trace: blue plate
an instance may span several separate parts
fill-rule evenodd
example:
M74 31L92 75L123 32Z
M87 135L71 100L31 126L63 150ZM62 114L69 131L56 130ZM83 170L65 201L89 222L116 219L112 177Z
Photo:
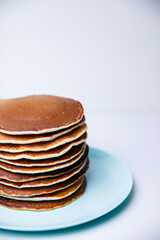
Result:
M38 231L55 230L70 227L84 223L90 221L99 217L109 212L115 208L124 201L129 194L132 188L133 180L130 172L126 165L121 161L114 156L103 151L94 148L90 148L89 159L90 157L90 167L87 173L87 188L84 194L76 200L69 204L63 207L54 210L37 212L32 211L18 210L14 210L10 209L0 206L0 227L3 229L15 230L20 231Z

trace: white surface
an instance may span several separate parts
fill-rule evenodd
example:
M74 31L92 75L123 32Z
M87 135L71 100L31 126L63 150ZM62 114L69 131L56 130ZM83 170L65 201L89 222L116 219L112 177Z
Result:
M38 93L47 93L64 96L72 97L79 100L83 103L87 110L104 109L160 109L160 69L159 65L160 61L160 6L159 1L153 0L148 1L114 0L29 0L25 1L17 0L0 0L0 7L0 97L12 97Z
M53 239L78 240L82 239L87 240L104 240L108 239L119 240L160 240L160 213L159 209L160 195L160 173L159 175L160 163L159 159L160 153L160 113L102 113L98 112L95 114L87 114L87 120L89 127L89 134L88 143L93 146L103 149L114 154L126 163L130 168L134 176L135 188L132 198L124 208L113 216L103 218L100 221L84 225L78 228L70 229L62 231L36 234L28 234L16 233L4 231L0 231L0 239L13 239L11 240L25 239L29 240L36 239Z

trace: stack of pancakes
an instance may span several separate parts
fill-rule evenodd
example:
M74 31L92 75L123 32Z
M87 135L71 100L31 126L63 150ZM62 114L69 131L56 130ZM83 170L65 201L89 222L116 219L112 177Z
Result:
M83 107L78 101L71 99L48 95L34 95L28 97L0 100L0 205L15 209L48 210L63 206L74 200L83 194L86 186L86 181L85 174L88 168L89 162L88 157L88 147L86 144L87 132Z

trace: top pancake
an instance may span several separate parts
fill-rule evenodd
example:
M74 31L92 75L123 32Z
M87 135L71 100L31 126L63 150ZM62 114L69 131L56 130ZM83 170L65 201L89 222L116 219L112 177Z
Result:
M0 132L13 135L35 134L39 134L52 132L69 127L77 123L82 119L84 111L81 103L72 99L60 97L49 95L32 95L32 96L10 99L0 99Z

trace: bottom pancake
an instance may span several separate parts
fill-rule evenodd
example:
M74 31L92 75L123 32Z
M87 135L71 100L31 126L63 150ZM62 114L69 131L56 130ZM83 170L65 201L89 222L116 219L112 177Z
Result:
M38 211L43 210L49 210L64 206L67 204L68 204L79 197L84 193L86 186L86 178L84 178L82 185L72 194L69 196L59 200L47 201L39 201L41 202L33 201L22 201L18 200L10 199L4 197L0 197L0 205L10 208L15 209L32 210Z

